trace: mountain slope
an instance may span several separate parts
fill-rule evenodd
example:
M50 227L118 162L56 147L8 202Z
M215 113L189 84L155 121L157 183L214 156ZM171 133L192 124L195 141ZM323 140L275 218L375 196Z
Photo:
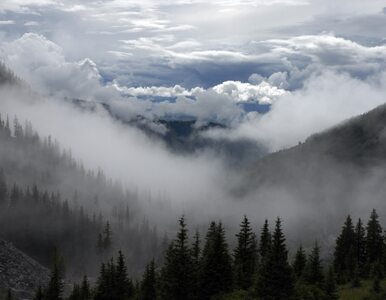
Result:
M0 290L6 291L9 289L15 294L19 295L19 297L26 298L26 297L31 298L31 295L35 292L39 285L44 286L48 283L49 277L49 271L27 255L16 248L12 244L0 239Z
M293 225L293 232L301 232L313 239L322 235L321 228L325 234L322 242L330 241L329 232L334 232L338 220L350 214L354 216L367 214L368 208L376 208L381 216L386 214L386 207L384 203L386 195L386 105L382 105L367 113L349 120L326 131L311 136L303 143L293 147L273 153L259 160L249 168L244 177L242 187L236 191L237 195L255 203L258 208L268 215L272 214L284 217Z

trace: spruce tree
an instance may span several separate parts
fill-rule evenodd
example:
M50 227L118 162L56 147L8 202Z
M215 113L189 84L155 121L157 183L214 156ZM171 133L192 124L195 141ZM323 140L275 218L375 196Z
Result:
M260 239L259 244L258 252L262 262L263 261L267 256L268 252L269 253L271 245L271 233L270 233L268 220L265 220L263 227L261 231Z
M57 262L55 262L51 273L49 284L45 293L45 300L62 300L63 286L64 288L62 276Z
M354 237L355 239L354 229L351 217L348 216L342 228L341 234L337 237L334 255L334 269L337 273L339 282L345 282L351 278L353 274L354 268L355 258Z
M297 251L293 265L293 270L295 275L299 280L304 274L305 269L307 262L307 260L305 252L302 246L300 246Z
M120 250L118 253L117 263L115 268L114 285L114 292L117 296L117 299L129 299L133 294L133 286L131 281L128 277L127 270L125 263L124 256L123 254Z
M91 298L91 293L90 284L89 284L87 276L84 276L82 281L81 288L81 299L83 300L87 300Z
M312 285L316 285L319 287L321 287L324 281L324 276L323 271L322 262L320 258L320 249L317 243L318 242L316 242L308 259L307 264L305 278L306 276L306 281L307 283Z
M231 258L228 252L228 247L225 238L225 233L221 223L217 224L215 222L211 222L206 236L204 249L203 249L201 269L200 284L200 299L207 300L214 296L219 296L232 290L232 281L233 279Z
M355 264L356 268L355 273L359 275L360 276L364 276L365 274L366 260L366 234L365 229L362 222L360 218L359 218L357 223L355 227L354 236L354 246L355 260Z
M256 290L259 297L263 300L287 300L292 298L294 294L294 279L291 268L288 262L288 254L285 243L285 238L283 232L280 218L277 218L276 224L271 246L266 259L264 260L260 269Z
M369 220L366 228L367 232L366 241L366 253L368 266L369 268L375 263L381 260L383 256L383 244L384 242L383 231L378 219L379 219L378 215L375 209L373 209Z
M73 289L69 298L69 300L82 300L81 296L81 292L80 288L78 284L74 284Z
M156 282L155 264L153 259L146 267L141 284L140 293L140 299L143 300L156 300L157 297Z
M180 227L175 240L170 245L166 253L164 266L161 271L161 295L162 299L179 300L187 300L192 299L192 282L193 266L191 256L191 251L188 246L188 230L187 230L184 217L179 220L179 225Z
M7 203L7 186L5 177L3 169L0 169L0 206L8 204Z
M240 231L236 235L238 243L233 255L234 257L234 266L235 282L236 286L240 289L247 289L252 286L253 281L253 277L256 271L257 263L257 244L256 237L251 228L250 223L245 215L240 227Z
M106 223L103 234L103 246L104 250L109 250L112 244L112 234L111 227L109 222L106 222Z
M192 278L192 291L193 297L194 299L198 299L199 295L200 273L201 259L201 246L200 235L198 231L197 230L194 236L191 250L191 254L193 267L192 266L193 271Z

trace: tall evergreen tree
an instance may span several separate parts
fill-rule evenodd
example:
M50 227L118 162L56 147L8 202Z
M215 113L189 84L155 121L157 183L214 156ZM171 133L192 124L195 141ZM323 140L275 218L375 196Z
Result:
M6 205L7 197L7 187L6 180L3 169L0 169L0 206L2 205Z
M355 238L354 228L351 217L348 216L342 228L341 234L337 237L334 255L334 268L337 273L339 282L344 282L351 279L354 270L355 258L354 238Z
M194 299L198 299L199 295L200 275L201 257L201 246L200 235L198 231L197 230L194 236L193 242L191 250L192 262L193 266L192 281L192 291L193 297Z
M238 244L234 252L234 265L235 283L238 288L243 289L247 289L252 286L253 281L253 277L256 271L257 263L257 244L256 237L251 228L248 218L245 216L240 226L240 230L238 234L236 234Z
M127 270L125 263L124 256L121 250L118 253L117 263L115 268L114 285L114 291L117 296L117 300L122 299L122 300L127 299L129 299L133 294L133 286L131 281L128 277Z
M265 220L261 233L260 237L259 244L258 252L262 261L266 258L270 250L271 244L271 233L270 233L268 220Z
M81 292L80 287L78 284L74 284L73 289L70 295L69 300L82 300L81 296Z
M383 232L382 228L379 222L379 218L377 213L375 209L373 209L368 222L366 230L367 230L366 245L366 253L368 266L371 267L375 263L382 260L383 255L383 245L384 241Z
M141 284L140 293L140 299L143 300L157 300L156 279L155 267L154 258L146 267Z
M320 257L320 249L317 243L318 242L316 242L308 259L306 270L306 281L308 284L315 285L321 287L324 282L324 277L322 263Z
M162 299L179 300L187 300L192 299L192 282L193 266L191 256L191 251L188 246L188 230L187 230L184 217L179 220L179 230L176 239L172 242L167 251L166 254L164 266L161 271L161 295Z
M262 263L256 289L258 296L263 300L287 300L292 298L294 294L294 279L291 268L288 262L288 254L285 243L285 238L283 232L280 218L277 218L276 224L271 247L266 259Z
M206 300L216 295L220 295L228 292L232 290L232 281L233 279L231 258L228 252L228 246L225 239L225 233L221 223L217 224L214 222L211 223L206 236L205 245L203 250L200 281L200 290L201 294L199 299Z
M299 280L304 274L305 269L307 262L307 258L304 250L302 246L300 246L297 251L293 265L293 270L295 275Z
M354 236L354 247L355 259L356 271L360 276L364 276L365 274L366 258L366 234L365 229L362 222L360 218L359 218L357 223L355 227Z
M81 299L83 300L87 300L91 298L91 291L89 282L87 276L84 276L82 282L80 289L81 293Z
M57 262L55 262L52 270L50 279L49 284L45 293L45 300L61 300L62 298L63 290L64 286L62 276Z
M112 244L112 234L111 227L109 222L106 222L103 234L104 234L103 239L103 248L106 250L110 249L110 248Z

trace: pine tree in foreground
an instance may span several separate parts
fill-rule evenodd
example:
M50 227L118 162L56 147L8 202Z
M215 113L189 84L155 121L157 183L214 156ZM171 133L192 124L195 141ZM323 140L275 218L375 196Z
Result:
M260 238L258 251L260 258L261 261L264 261L267 257L270 250L271 244L271 234L269 230L269 225L268 220L265 220L263 228L262 227Z
M87 300L91 298L91 293L90 284L89 284L87 276L84 276L82 281L81 288L81 299L83 300Z
M191 256L191 251L188 246L188 231L183 216L179 221L179 225L180 227L175 240L170 245L166 253L165 262L161 272L161 298L171 300L188 300L192 299L192 282L193 266Z
M370 216L370 220L368 222L366 230L367 231L366 242L366 252L368 268L370 269L372 267L382 259L383 255L383 248L384 242L383 231L381 226L379 222L379 218L377 213L374 208Z
M192 264L193 264L192 269L193 269L192 278L192 295L193 299L198 299L199 295L199 291L201 263L201 244L200 235L198 231L197 230L194 236L191 250Z
M349 281L352 277L354 269L353 267L355 262L355 249L354 240L355 236L354 232L354 228L351 217L348 216L342 228L341 234L337 237L334 255L334 269L337 273L339 283L343 283Z
M253 281L253 277L256 271L257 263L257 244L256 237L251 228L250 223L245 215L240 227L240 232L236 235L238 244L234 252L234 264L235 282L236 286L240 289L247 289L252 286Z
M225 239L225 233L221 223L217 224L212 221L208 230L202 256L200 280L200 295L199 299L206 300L212 297L221 295L232 291L232 287L233 279L231 258L228 252L228 246Z
M156 281L155 264L153 259L146 267L141 284L140 293L140 299L143 300L157 300Z
M305 269L307 262L307 260L305 252L302 246L300 246L297 251L293 265L293 270L295 275L297 279L298 280L302 278L304 274Z
M63 289L64 288L62 276L58 266L57 262L55 262L52 270L50 280L47 289L45 293L45 300L60 300L62 299Z
M355 273L355 275L361 276L365 276L366 272L366 238L366 231L360 218L359 218L354 231L354 244L355 264L356 268Z
M322 262L320 258L320 249L317 243L318 242L316 242L308 259L306 270L306 275L305 273L306 281L307 283L313 285L320 287L323 285L324 280L324 276L323 271Z
M294 292L294 279L291 268L288 262L288 254L285 243L285 238L282 230L280 217L276 222L275 230L273 234L271 249L261 267L256 289L258 296L263 300L285 300L292 299Z

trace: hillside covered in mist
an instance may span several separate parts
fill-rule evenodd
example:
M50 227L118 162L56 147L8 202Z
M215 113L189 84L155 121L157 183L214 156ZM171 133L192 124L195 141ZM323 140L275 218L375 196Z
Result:
M301 211L307 212L318 211L331 216L343 215L351 211L358 213L369 207L377 207L381 213L385 213L386 209L383 204L386 197L386 189L384 183L386 179L386 105L382 105L358 117L350 119L323 132L312 135L305 142L293 147L270 154L259 160L248 169L248 179L243 186L248 193L257 194L258 198L266 196L270 199L281 196L283 205L299 205Z

